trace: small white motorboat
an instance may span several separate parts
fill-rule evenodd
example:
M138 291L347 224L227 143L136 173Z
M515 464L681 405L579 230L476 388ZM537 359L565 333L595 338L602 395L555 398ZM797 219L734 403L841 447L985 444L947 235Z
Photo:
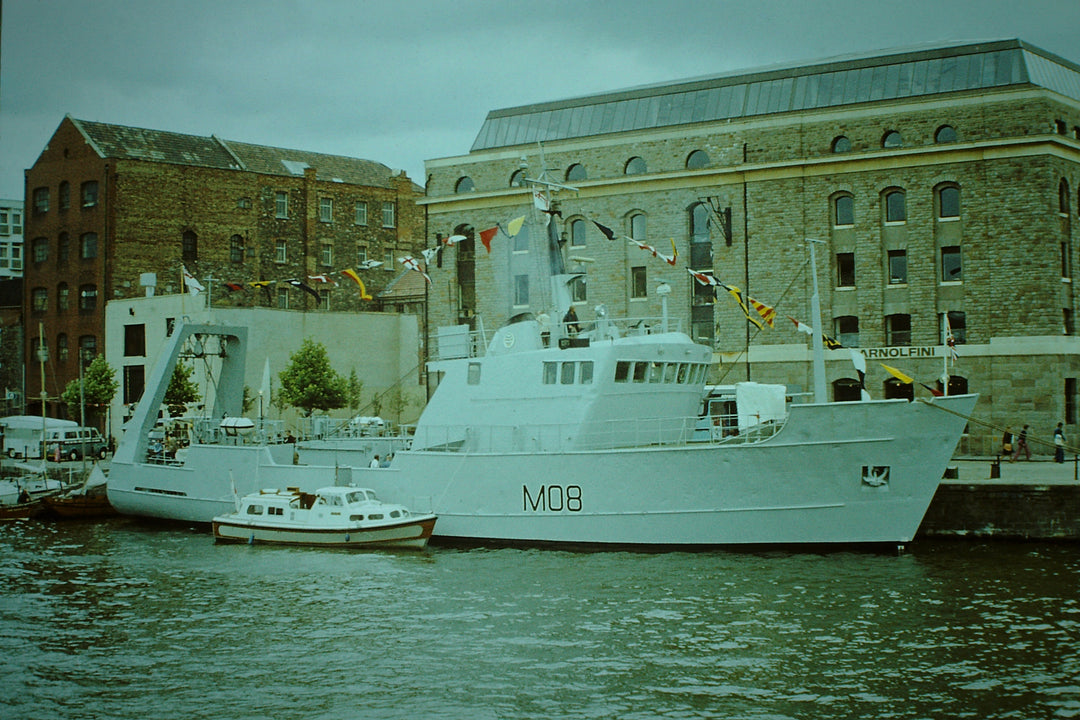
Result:
M212 522L215 540L221 542L267 543L340 547L391 547L424 548L431 536L436 520L433 514L414 515L402 505L382 503L373 491L364 487L324 487L311 494L293 488L282 490L266 490L245 496L240 500L237 512L215 517Z

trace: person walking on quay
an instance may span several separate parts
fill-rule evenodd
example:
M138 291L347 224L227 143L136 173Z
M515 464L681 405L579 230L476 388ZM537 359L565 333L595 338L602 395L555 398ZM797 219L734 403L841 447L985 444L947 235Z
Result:
M1055 447L1055 463L1064 463L1065 442L1065 438L1063 430L1063 423L1059 422L1054 432L1053 438Z
M1029 462L1031 459L1031 452L1027 440L1029 426L1025 424L1020 434L1019 434L1015 452L1010 462L1015 462L1022 452L1026 453L1026 458Z

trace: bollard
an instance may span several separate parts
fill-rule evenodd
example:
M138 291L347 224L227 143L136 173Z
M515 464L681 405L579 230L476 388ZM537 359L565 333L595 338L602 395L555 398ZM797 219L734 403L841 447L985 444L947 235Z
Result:
M1000 479L1000 455L995 458L995 460L991 463L990 470L990 479Z

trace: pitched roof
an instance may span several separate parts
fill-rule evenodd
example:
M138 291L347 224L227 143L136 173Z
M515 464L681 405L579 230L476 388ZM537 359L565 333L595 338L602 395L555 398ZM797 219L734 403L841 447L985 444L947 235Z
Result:
M477 136L471 151L637 130L950 93L1039 86L1080 101L1080 66L1015 39L846 58L798 66L752 71L636 88L565 100L490 111Z
M423 298L425 295L427 282L421 274L413 270L405 270L391 281L378 295L379 300L390 301Z
M220 139L215 136L206 137L156 130L129 127L76 119L68 117L103 158L128 159L212 168L239 170L271 175L302 176L305 168L314 167L319 180L380 187L391 187L390 181L393 171L387 166L374 161L305 151L270 147Z

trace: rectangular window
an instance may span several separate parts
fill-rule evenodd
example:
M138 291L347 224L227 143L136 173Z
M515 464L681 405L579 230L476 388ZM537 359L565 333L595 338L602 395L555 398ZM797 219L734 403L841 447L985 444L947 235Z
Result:
M319 222L328 223L332 222L332 218L333 202L332 198L322 197L319 201Z
M10 214L7 209L0 209L0 236L9 236L11 233Z
M235 264L243 263L244 257L244 242L243 237L237 234L230 237L230 261Z
M145 325L142 324L124 325L124 357L143 357L146 355L145 346Z
M561 367L560 384L567 385L574 383L575 375L575 369L576 363L568 361L561 363Z
M907 284L907 273L906 250L890 250L888 253L888 280L889 284Z
M628 381L631 363L628 361L618 361L616 365L615 376L615 382L624 383Z
M280 264L287 262L287 241L283 239L276 240L275 253L275 262Z
M277 287L277 307L280 309L288 309L289 305L289 295L287 287Z
M320 260L322 265L329 266L333 266L333 247L332 243L322 243L321 246Z
M145 385L145 369L143 365L132 365L123 367L123 402L127 404L137 403L141 399Z
M80 239L80 255L82 259L92 259L97 257L97 234L92 232L83 234Z
M12 211L12 234L21 235L23 230L22 225L22 215L20 211Z
M1062 278L1071 279L1071 263L1070 242L1063 242L1060 244L1061 252L1061 266Z
M642 299L647 298L647 270L645 266L636 266L631 268L631 299Z
M70 236L66 233L61 233L58 242L58 263L64 263L68 262L70 254Z
M67 311L69 308L69 288L67 284L62 284L58 286L57 295L57 299L58 311L63 312Z
M328 289L320 289L318 292L320 301L319 304L322 310L330 310L331 291Z
M529 303L529 279L528 275L516 275L514 278L514 305L519 306L527 306Z
M587 298L585 278L583 277L574 277L569 286L572 302L586 302Z
M580 370L579 375L581 384L591 384L593 377L593 361L584 361L580 363Z
M366 245L356 245L356 261L357 265L363 265L367 261L368 257L368 249Z
M7 269L9 266L9 248L10 246L6 243L0 245L0 269Z
M32 245L33 261L36 263L40 263L46 261L48 256L48 242L47 238L42 237L34 239Z
M1071 336L1075 334L1074 319L1073 311L1070 309L1063 309L1063 320L1064 334L1067 336Z
M284 192L275 192L275 217L281 219L288 219L288 193Z
M23 269L22 258L22 246L17 244L16 244L11 247L11 269L17 271Z
M394 249L386 249L384 255L384 270L391 272L395 271L395 266Z
M82 198L82 206L85 208L96 206L98 201L98 185L97 181L89 181L82 184L81 190Z
M1064 378L1065 387L1064 408L1065 422L1070 425L1077 423L1077 378Z
M354 210L354 224L364 226L368 225L368 206L366 201L359 201L355 203Z
M382 226L386 228L391 228L396 227L396 210L394 202L383 202L382 207Z
M543 384L551 385L556 383L558 371L558 363L554 362L543 362L543 376L542 380Z
M962 273L961 250L960 246L947 246L941 248L941 276L942 282L957 282L962 281Z
M854 253L836 253L837 277L837 287L855 287L855 268Z

